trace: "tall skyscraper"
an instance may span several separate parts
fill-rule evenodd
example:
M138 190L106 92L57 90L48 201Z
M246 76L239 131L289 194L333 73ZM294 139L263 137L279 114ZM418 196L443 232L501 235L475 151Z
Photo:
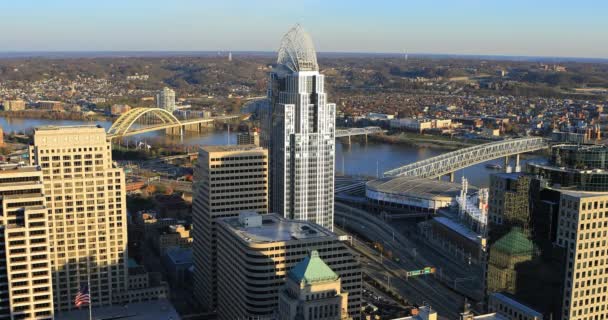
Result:
M317 277L321 280L336 280L333 276L329 278L325 267L329 267L341 280L340 294L336 293L328 297L330 304L337 304L341 293L345 294L347 302L347 316L356 319L360 319L361 305L361 268L357 258L335 234L322 227L311 222L290 220L276 214L261 215L251 212L246 212L236 217L217 219L218 313L219 319L274 319L279 303L279 292L284 285L290 271L293 271L292 278L301 284L312 284L313 288L302 288L305 290L322 291L322 285L315 284L313 279ZM310 258L309 253L318 250L319 258L325 263L321 270L315 266L310 270L305 270L310 260L297 267L302 260ZM311 306L318 306L327 301L317 301ZM308 310L303 319L309 319ZM326 319L317 313L317 319ZM311 263L317 265L316 256ZM328 282L330 287L334 286L335 282Z
M127 290L127 232L125 178L123 170L113 166L110 143L106 138L105 130L98 126L80 126L78 127L49 127L37 128L34 133L34 142L30 149L30 162L42 168L44 188L48 210L49 239L53 278L53 294L55 309L61 311L74 309L74 298L78 291L80 284L86 283L89 275L91 299L94 306L108 305Z
M156 107L161 108L171 112L175 111L176 107L175 106L175 91L167 87L164 87L156 96Z
M198 161L194 173L195 177L193 207L193 257L195 269L194 278L194 295L204 308L211 311L216 309L217 301L217 273L222 271L217 269L217 257L216 220L223 217L237 216L241 211L254 211L260 213L268 213L268 153L266 149L253 145L207 146L200 149Z
M570 192L566 191L561 193L561 201L557 237L557 245L563 247L566 251L566 271L564 275L564 284L561 319L588 319L606 319L608 315L608 302L606 294L608 287L608 247L606 243L606 236L608 228L608 193L596 193Z
M333 230L334 191L335 125L335 104L327 103L326 94L324 90L324 76L319 73L315 50L311 38L300 26L296 25L283 37L278 55L277 65L269 75L268 96L269 103L263 126L263 134L264 144L270 148L271 160L271 210L288 218L314 222L331 230Z
M2 214L0 218L0 259L3 263L0 267L0 290L2 294L0 301L0 319L53 319L53 291L52 287L50 250L47 213L42 181L42 171L36 167L24 167L12 165L0 165L0 204Z

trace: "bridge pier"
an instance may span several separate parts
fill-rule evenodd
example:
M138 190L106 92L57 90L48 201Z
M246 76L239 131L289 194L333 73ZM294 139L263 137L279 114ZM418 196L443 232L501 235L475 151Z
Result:
M455 180L455 172L450 172L452 173L449 173L450 182L452 182L452 184Z
M509 157L510 156L505 156L504 163L504 172L507 173L511 173L512 171L512 167L510 166Z
M521 172L520 159L520 154L516 154L515 173L516 172Z

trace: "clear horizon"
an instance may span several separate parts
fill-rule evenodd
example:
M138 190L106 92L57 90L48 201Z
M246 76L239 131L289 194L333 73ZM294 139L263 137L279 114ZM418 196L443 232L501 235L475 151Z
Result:
M516 0L505 2L474 0L385 1L378 3L339 0L333 1L312 0L296 2L269 0L261 2L238 0L228 2L183 0L175 3L142 0L90 2L71 0L41 2L33 0L7 2L0 14L0 26L5 32L0 33L0 52L138 52L249 51L272 52L277 50L282 36L294 23L299 23L310 33L318 52L396 54L400 53L524 57L586 58L608 58L608 23L602 14L608 7L608 3L586 0L581 1L549 0L530 1Z

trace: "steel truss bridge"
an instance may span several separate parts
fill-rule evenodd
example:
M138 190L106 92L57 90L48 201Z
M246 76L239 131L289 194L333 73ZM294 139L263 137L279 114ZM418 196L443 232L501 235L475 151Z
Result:
M335 137L338 138L343 137L347 137L359 135L365 135L383 133L387 131L380 128L381 127L373 126L367 126L369 127L357 128L341 129L337 129L335 132Z
M425 178L436 178L450 174L453 180L453 172L477 164L490 160L505 157L507 160L509 156L540 150L548 148L549 144L545 139L538 137L521 138L506 140L484 144L462 149L437 156L384 172L384 176L415 176Z
M179 135L183 135L183 131L196 131L200 130L200 126L204 124L219 120L222 121L236 119L241 115L233 115L185 120L179 120L170 112L164 109L158 108L134 108L125 113L118 118L107 131L107 135L108 139L120 138L154 131L170 129L175 128Z

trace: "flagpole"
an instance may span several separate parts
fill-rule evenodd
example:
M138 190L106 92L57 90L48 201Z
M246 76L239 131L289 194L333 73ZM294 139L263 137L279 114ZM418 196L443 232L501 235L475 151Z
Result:
M90 282L90 261L88 256L87 259L87 282L89 297L89 301L88 305L89 311L89 320L93 320L92 315L92 292Z

